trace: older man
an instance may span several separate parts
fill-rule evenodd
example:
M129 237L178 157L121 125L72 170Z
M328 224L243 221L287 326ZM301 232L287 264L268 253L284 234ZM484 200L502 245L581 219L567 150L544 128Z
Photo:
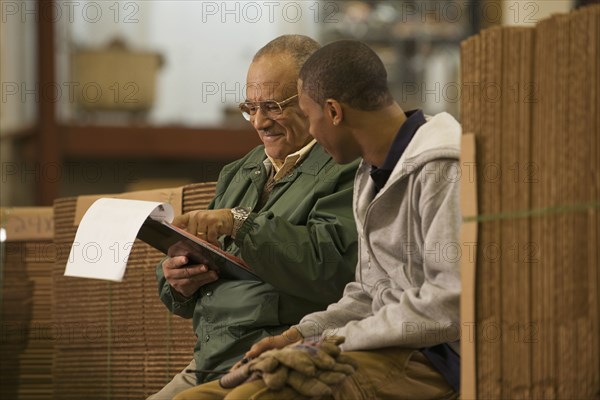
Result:
M308 312L324 309L326 305L340 298L345 284L352 279L356 261L357 235L351 208L352 184L358 163L340 167L308 133L308 122L299 108L296 83L299 71L304 62L319 46L313 39L299 35L286 35L273 40L257 52L249 68L247 76L247 100L239 106L243 115L254 127L263 143L241 159L225 167L219 178L215 196L207 211L198 211L181 216L174 222L192 233L215 243L220 236L224 249L244 259L265 282L223 280L203 265L185 266L188 261L184 256L168 258L157 269L160 297L171 312L186 318L193 318L193 326L197 339L193 362L185 369L202 370L226 370L242 357L254 342L264 337L282 332ZM151 399L169 399L183 390L218 377L216 374L200 372L186 374L184 370Z

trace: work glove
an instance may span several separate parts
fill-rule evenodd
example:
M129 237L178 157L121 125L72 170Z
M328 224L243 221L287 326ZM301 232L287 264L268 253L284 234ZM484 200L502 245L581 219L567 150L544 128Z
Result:
M255 380L262 379L270 390L285 392L291 390L304 396L315 397L330 395L334 387L341 383L347 376L352 374L357 367L354 360L342 354L339 345L344 342L344 337L331 336L316 342L302 341L281 349L267 351L246 364L222 377L220 381L222 387L231 388L243 383Z

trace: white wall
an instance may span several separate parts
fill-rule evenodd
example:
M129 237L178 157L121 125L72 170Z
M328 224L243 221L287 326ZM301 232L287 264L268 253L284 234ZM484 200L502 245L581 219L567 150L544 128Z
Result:
M317 1L175 1L170 0L123 2L116 8L115 2L92 2L85 0L75 10L72 20L63 19L61 28L65 39L62 43L62 80L68 80L68 54L71 46L90 47L101 47L117 36L124 38L133 48L160 52L166 61L158 77L156 103L149 117L153 124L217 125L223 121L223 110L226 105L233 106L244 99L243 89L247 68L254 53L270 40L284 33L298 33L314 36L318 31L316 10L322 5ZM61 115L69 119L68 104L63 103Z

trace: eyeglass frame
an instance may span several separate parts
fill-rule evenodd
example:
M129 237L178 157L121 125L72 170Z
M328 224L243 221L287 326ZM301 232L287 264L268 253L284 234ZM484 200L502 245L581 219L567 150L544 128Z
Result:
M279 116L283 114L284 107L288 105L294 98L298 97L298 93L290 97L279 102L275 100L269 100L254 102L247 101L239 104L240 110L244 118L249 122L253 116L254 117L258 111L260 109L266 117L272 120L275 120L279 118ZM275 103L279 108L279 112L274 115L275 116L269 115L273 112L265 111L262 105L266 103ZM253 114L246 112L242 109L243 106L249 104L258 105L257 111Z

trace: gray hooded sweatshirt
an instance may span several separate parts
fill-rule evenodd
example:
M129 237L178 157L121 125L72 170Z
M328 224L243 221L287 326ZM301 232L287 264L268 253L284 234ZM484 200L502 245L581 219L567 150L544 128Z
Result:
M411 348L424 348L447 342L457 353L460 330L459 307L460 285L459 262L460 258L459 233L461 218L459 203L459 160L461 127L453 117L445 112L430 118L419 128L401 157L384 187L375 195L375 186L369 174L372 167L363 161L355 177L353 206L359 237L359 258L354 282L347 284L342 298L324 311L312 313L304 317L296 327L305 338L316 338L321 335L339 335L347 338L342 347L345 351L367 350L396 346Z

